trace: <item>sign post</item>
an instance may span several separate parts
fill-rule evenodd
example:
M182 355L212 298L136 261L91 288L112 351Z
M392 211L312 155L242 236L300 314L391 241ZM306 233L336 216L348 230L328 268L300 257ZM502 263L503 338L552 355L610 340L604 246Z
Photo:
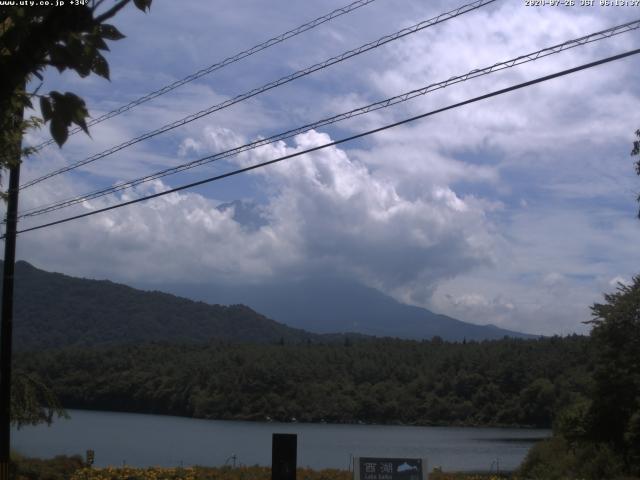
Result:
M282 434L274 433L272 439L272 471L271 480L296 480L297 458L297 434Z

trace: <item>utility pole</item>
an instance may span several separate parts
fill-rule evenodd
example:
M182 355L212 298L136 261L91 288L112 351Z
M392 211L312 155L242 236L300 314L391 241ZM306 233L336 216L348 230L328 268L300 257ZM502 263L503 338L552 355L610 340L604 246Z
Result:
M20 166L20 153L9 170L9 184L7 205L2 293L2 305L0 325L0 480L9 480L11 421L10 403L11 395L12 349L14 275L15 263L16 237ZM22 108L15 119L14 125L18 125L22 120ZM20 145L18 145L18 153L20 151Z

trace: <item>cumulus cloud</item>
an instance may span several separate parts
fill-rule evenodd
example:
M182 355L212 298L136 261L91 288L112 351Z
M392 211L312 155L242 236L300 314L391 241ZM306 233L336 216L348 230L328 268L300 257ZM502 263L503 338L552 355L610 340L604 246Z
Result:
M639 74L624 61L437 116L348 145L330 148L256 171L234 191L216 186L173 195L22 236L19 255L41 266L74 274L129 280L261 282L317 272L338 272L406 301L477 323L489 323L534 333L566 333L586 330L581 322L589 317L588 306L619 279L631 278L640 258L634 247L639 230L634 217L636 181L628 155L632 132L638 128L632 107L640 101ZM87 167L77 175L60 177L24 192L22 208L37 206L229 148L374 101L623 22L629 9L573 8L524 8L520 2L501 2L412 36L199 121ZM277 3L266 12L259 2L218 7L213 17L205 4L167 4L155 5L149 22L140 22L132 11L121 16L128 39L113 47L113 87L71 80L72 87L86 96L97 115L126 101L260 41L267 31L280 32L340 5ZM93 141L79 134L60 152L52 148L24 165L25 180L223 100L287 73L451 8L447 1L428 3L410 2L401 9L381 1L305 35L306 43L290 42L264 52L93 129ZM347 135L538 76L633 48L635 36L625 35L433 93L393 108L268 146L221 163L218 169L242 166L296 152ZM183 180L169 177L111 199L94 200L74 208L78 213L174 186ZM147 38L159 38L154 55L149 55ZM174 35L158 35L158 31L182 30ZM244 204L229 204L235 199L254 199ZM187 173L196 177L204 176L201 169Z
M610 287L615 287L617 288L620 284L624 285L628 285L631 283L627 278L620 276L616 276L612 278L611 278L608 283Z
M217 209L219 202L194 193L174 193L143 204L98 215L61 228L24 236L23 247L37 263L60 269L55 259L88 258L80 268L85 274L94 269L93 276L106 269L119 278L140 279L162 278L177 281L262 279L293 272L322 271L339 272L385 290L425 300L439 281L491 261L492 243L481 204L470 198L462 198L444 186L434 187L415 199L403 198L389 179L379 178L343 150L334 147L261 170L270 192L267 202L260 207L265 223L258 228L247 228L234 219L234 209ZM263 149L255 155L256 159L302 150L332 140L325 134L310 132L296 137L293 146L279 144ZM166 185L157 182L119 197L122 202L142 194L166 189ZM44 236L50 239L48 251L38 254L37 248ZM104 205L103 201L89 201L81 208L90 209Z

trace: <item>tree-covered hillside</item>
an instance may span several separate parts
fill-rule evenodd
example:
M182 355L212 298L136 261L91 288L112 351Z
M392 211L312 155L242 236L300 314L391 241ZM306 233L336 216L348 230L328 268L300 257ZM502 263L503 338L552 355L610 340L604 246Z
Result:
M31 350L72 346L115 345L154 341L191 342L201 343L214 339L249 342L274 342L282 339L289 342L305 342L309 340L318 340L322 337L275 322L243 305L222 306L202 303L159 292L145 292L108 281L88 280L40 270L25 262L17 262L16 267L14 341L18 350Z
M66 407L167 414L220 419L280 420L394 423L436 425L521 425L550 426L555 412L586 392L591 365L588 338L575 337L534 340L507 340L486 342L448 343L438 340L421 342L394 340L384 340L327 345L261 345L215 344L182 346L166 344L86 349L74 348L19 356L15 362L27 370L36 372L52 385Z
M271 319L240 303L229 306L199 302L157 291L144 291L108 281L99 281L46 272L22 261L16 264L15 319L14 335L16 347L23 350L77 346L114 345L157 341L200 343L214 339L228 341L267 343L282 340L292 343L343 341L345 336L360 338L366 333L382 336L403 336L407 329L414 331L412 338L429 338L436 336L451 340L476 339L499 339L506 335L515 337L523 335L491 326L473 325L417 308L399 304L380 294L372 295L368 289L351 290L345 289L341 296L325 296L304 306L311 296L301 294L305 287L289 288L287 300L279 293L282 309L287 302L292 313L287 318L287 325ZM319 300L325 304L344 303L349 296L353 296L350 303L354 319L359 319L359 327L339 321L339 315L332 309L325 310L325 316L317 312ZM326 324L326 328L315 328L315 334L289 325L307 325L306 318ZM383 318L388 328L374 328ZM355 314L356 305L361 305L362 314ZM265 287L265 297L273 291ZM240 294L236 300L242 303L244 296ZM395 322L398 326L395 330L389 327ZM303 319L294 322L293 317Z

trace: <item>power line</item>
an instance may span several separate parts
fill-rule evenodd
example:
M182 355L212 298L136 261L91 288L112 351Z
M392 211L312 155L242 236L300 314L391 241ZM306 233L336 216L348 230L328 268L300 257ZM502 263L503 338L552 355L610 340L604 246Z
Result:
M571 40L505 61L499 62L487 67L473 70L463 75L455 76L444 81L433 84L355 109L259 140L173 167L105 188L40 207L33 208L20 214L19 218L35 216L51 212L126 189L160 178L230 157L281 140L287 139L304 132L394 105L448 86L536 60L573 48L608 38L640 28L640 19Z
M257 53L316 27L371 3L376 0L357 0L351 4L341 7L313 20L252 47L211 65L172 83L119 107L92 120L86 124L90 127L121 114L132 109L157 97L165 94L177 88ZM33 147L35 152L55 142L52 138ZM82 130L79 126L69 131L70 136Z
M280 86L376 48L427 28L470 12L492 3L497 0L477 0L469 4L464 5L454 10L441 14L436 17L421 22L348 51L319 63L293 73L215 105L190 115L152 131L141 135L102 152L56 170L23 184L20 188L24 189L55 176L72 170L105 157L140 142L187 124L205 116L233 105Z
M150 195L78 215L68 217L55 221L20 230L16 233L24 233L49 227L112 210L144 201L216 181L267 166L292 158L361 138L450 110L537 84L628 57L640 53L640 49L636 49L624 53L612 56L596 61L541 77L479 96L406 119L331 142L253 165L177 187Z

